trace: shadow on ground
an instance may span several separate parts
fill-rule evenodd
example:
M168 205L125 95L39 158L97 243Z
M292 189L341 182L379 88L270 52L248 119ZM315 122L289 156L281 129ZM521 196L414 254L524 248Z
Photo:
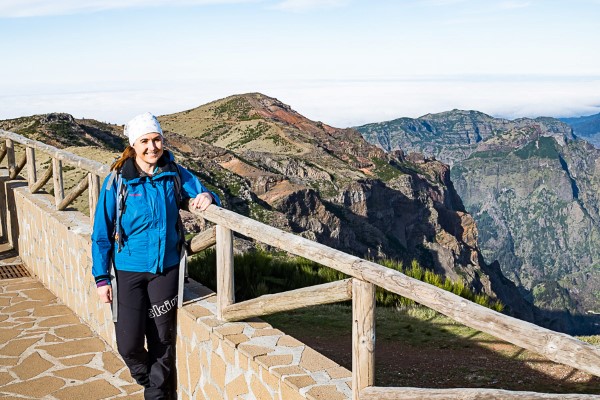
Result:
M600 394L600 379L570 367L552 362L543 357L485 334L460 325L445 317L426 310L427 316L412 317L405 312L377 308L377 336L375 360L376 364L375 381L376 386L404 386L430 388L488 388L555 393L577 393ZM272 325L303 342L351 371L351 307L337 305L318 307L265 317Z

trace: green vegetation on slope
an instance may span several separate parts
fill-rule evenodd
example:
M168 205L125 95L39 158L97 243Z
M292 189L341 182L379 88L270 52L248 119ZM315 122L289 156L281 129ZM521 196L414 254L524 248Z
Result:
M234 256L235 276L235 294L237 302L265 295L340 280L347 278L345 274L300 257L290 257L280 253L272 253L260 249ZM461 281L453 281L420 266L418 262L413 260L410 267L404 268L402 263L391 260L382 260L381 264L416 279L433 285L484 306L502 312L504 305L484 294L476 294ZM211 289L216 290L216 253L214 249L207 249L193 257L189 264L189 273L192 278L202 283ZM379 306L394 307L414 306L415 302L411 300L377 287L376 299Z

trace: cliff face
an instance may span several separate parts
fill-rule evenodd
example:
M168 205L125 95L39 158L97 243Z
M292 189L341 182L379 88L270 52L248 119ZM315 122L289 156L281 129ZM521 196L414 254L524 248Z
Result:
M466 209L475 219L479 232L479 244L486 262L498 261L503 274L517 284L525 296L543 311L545 323L556 329L582 333L592 333L598 329L600 306L600 236L598 206L600 183L600 152L584 141L574 138L569 127L556 120L546 118L495 121L483 115L480 128L476 120L468 127L469 132L489 132L492 126L493 136L482 136L478 143L469 143L461 139L469 136L468 132L458 133L450 121L462 118L471 112L459 112L447 122L442 114L428 120L443 120L431 130L438 132L438 139L428 155L453 161L452 179ZM414 149L428 146L416 137L410 144ZM443 131L451 125L455 129L447 134ZM448 138L449 146L444 148L444 138Z

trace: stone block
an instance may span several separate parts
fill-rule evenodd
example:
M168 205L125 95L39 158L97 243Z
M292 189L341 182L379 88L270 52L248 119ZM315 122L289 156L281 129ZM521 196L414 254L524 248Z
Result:
M53 366L54 364L47 360L41 357L38 352L34 352L26 358L18 365L15 367L11 368L11 371L17 375L21 380L26 380L37 376L44 372Z
M299 393L296 389L292 387L287 384L282 383L281 385L280 398L277 400L306 400L306 397L305 397Z
M225 388L226 366L225 362L221 358L221 357L214 352L212 352L210 362L211 373L211 377L214 383L222 390Z
M244 375L242 374L227 384L225 388L225 392L227 396L227 399L235 399L239 397L248 393L249 389L245 379Z
M299 375L295 376L288 376L284 378L284 381L297 390L300 391L300 389L316 384L316 381L309 375Z
M204 386L204 392L206 399L215 400L223 400L224 398L222 393L220 389L218 389L215 385L209 384Z
M267 385L275 392L279 392L280 388L280 378L271 373L270 371L264 368L261 368L260 375L262 381Z
M274 400L274 397L264 384L254 374L251 378L250 388L254 399L259 400Z
M339 365L311 348L306 347L302 353L300 364L301 367L306 369L311 372L321 371L339 366Z
M256 357L256 362L267 369L271 367L280 366L290 365L293 360L293 356L290 354L286 354L284 355L265 355Z
M309 400L347 400L347 397L342 393L337 390L336 386L330 385L325 386L317 386L312 388L306 393Z

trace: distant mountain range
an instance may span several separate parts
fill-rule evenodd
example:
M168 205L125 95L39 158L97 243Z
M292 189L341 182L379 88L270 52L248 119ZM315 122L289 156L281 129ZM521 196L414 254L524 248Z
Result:
M582 331L597 333L600 328L600 217L600 151L585 141L577 138L568 124L552 118L518 119L513 121L495 118L476 111L453 111L426 115L416 119L402 118L391 121L361 126L356 128L370 142L388 151L401 150L423 153L425 158L434 158L452 165L451 179L466 209L475 219L479 232L478 241L487 262L499 261L504 274L521 288L524 296L549 315L562 313L562 323L567 323Z
M600 113L592 115L573 118L558 118L563 122L571 126L575 135L591 142L595 147L600 148Z

